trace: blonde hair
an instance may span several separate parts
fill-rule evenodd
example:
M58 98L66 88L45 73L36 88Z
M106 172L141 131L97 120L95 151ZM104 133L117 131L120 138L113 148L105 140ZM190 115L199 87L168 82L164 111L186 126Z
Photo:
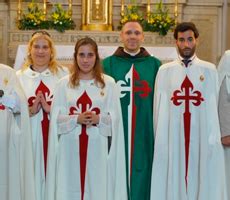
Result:
M39 39L44 39L49 42L48 43L51 50L51 54L50 61L48 65L48 67L53 74L56 74L58 72L58 68L63 68L57 63L56 58L56 52L53 41L52 40L50 36L47 32L43 31L38 31L33 34L31 39L30 40L28 44L27 53L27 57L25 62L22 67L22 69L23 71L32 65L33 65L33 61L31 57L31 50L34 42Z
M105 86L105 82L103 78L103 70L101 64L100 57L99 59L98 47L95 41L88 37L86 37L79 40L78 40L75 46L74 58L74 62L71 68L70 69L70 78L69 83L71 88L73 88L80 85L79 84L80 80L79 75L80 70L79 66L77 62L77 57L78 51L81 46L87 45L91 45L95 54L96 54L96 59L95 64L93 68L93 77L95 78L95 82L98 86L100 85L103 89Z

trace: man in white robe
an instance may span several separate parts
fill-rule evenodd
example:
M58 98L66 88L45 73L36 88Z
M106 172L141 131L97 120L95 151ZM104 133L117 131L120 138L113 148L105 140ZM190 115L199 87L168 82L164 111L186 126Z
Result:
M15 71L8 66L0 64L0 200L35 200L34 176L32 150L32 143L29 119L29 115L26 100L16 76Z
M218 66L219 80L220 89L219 98L219 116L221 132L221 137L222 143L224 146L225 159L226 179L228 191L228 200L230 200L230 148L230 50L227 50L222 57Z
M194 24L190 22L185 22L177 25L174 34L179 54L179 58L172 62L162 65L158 73L155 86L154 113L155 143L154 159L153 163L151 193L151 200L226 200L225 170L223 149L220 138L220 131L217 108L218 104L218 76L217 71L214 65L208 62L199 59L195 53L199 33Z
M122 118L119 97L115 82L112 78L105 75L105 88L100 88L95 84L94 79L90 80L80 80L80 85L75 88L69 88L69 77L63 78L57 86L52 106L50 131L49 136L48 163L47 169L46 200L127 200L126 176L125 163L124 140ZM100 122L96 125L85 126L77 123L77 117L79 113L87 111L93 111L100 115ZM81 154L82 146L81 137L86 134L88 138L85 157L86 163L82 169L82 161ZM112 135L112 144L108 153L108 137Z

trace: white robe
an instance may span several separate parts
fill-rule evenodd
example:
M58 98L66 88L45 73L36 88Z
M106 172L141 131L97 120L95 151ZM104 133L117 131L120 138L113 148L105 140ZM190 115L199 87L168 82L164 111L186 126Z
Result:
M0 200L35 200L34 171L33 162L32 145L31 132L30 128L28 108L26 103L26 99L22 90L19 82L17 78L14 70L7 66L0 64L0 89L4 91L3 97L0 97L0 167Z
M34 71L28 68L23 71L21 70L17 71L17 75L24 91L27 98L27 101L31 103L36 95L35 94L37 89L41 87L46 87L45 96L47 102L51 103L53 98L53 94L55 86L59 79L66 75L68 71L60 69L57 74L53 75L49 69L47 69L41 73ZM49 113L48 115L41 109L35 116L30 117L30 121L32 129L32 139L33 145L34 163L35 171L36 193L36 200L44 200L45 188L45 180L44 159L43 144L42 125L41 125L44 115L49 118Z
M124 138L122 120L119 96L113 79L105 75L105 80L106 86L102 89L96 86L93 80L85 81L80 81L80 86L73 89L68 86L68 76L62 79L57 86L52 107L51 124L49 137L49 145L48 158L46 200L81 200L80 167L79 144L79 137L82 131L82 125L76 123L76 115L70 115L66 121L57 123L58 116L63 115L68 116L72 107L76 109L75 113L83 112L82 105L77 106L77 102L83 94L88 96L92 104L88 103L87 110L91 110L98 107L101 115L109 114L112 122L110 126L100 120L99 124L95 126L87 127L86 131L89 138L88 144L85 179L84 196L84 200L127 200L126 176L125 163ZM112 142L109 154L108 152L108 136L112 136Z
M218 66L219 80L219 84L221 88L220 90L219 101L219 111L220 123L221 133L222 137L230 135L230 50L227 50L222 57ZM226 178L228 191L228 200L230 200L230 151L230 147L224 147L225 159Z
M220 139L220 131L217 108L218 102L218 75L214 65L210 63L201 60L195 57L188 67L184 67L179 59L161 66L157 76L155 87L154 108L155 147L152 175L151 196L151 200L226 200L225 170L223 149ZM189 101L189 110L191 114L190 139L187 182L187 190L186 187L185 176L186 172L185 161L184 121L185 104L182 99L177 107L171 99L174 95L176 90L182 91L180 95L185 95L184 89L181 87L186 75L194 87L189 89L189 94L194 96L199 93L193 93L199 90L203 99L198 106L194 105L195 101Z

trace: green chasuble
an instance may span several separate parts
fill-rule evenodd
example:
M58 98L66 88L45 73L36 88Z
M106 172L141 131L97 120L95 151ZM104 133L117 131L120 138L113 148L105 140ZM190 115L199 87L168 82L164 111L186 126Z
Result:
M105 73L113 77L120 89L120 98L121 102L123 119L125 138L125 145L127 177L127 185L129 189L129 200L150 200L151 177L154 145L153 120L153 101L155 78L159 67L162 63L156 58L149 55L147 51L142 47L141 50L136 56L131 56L123 51L123 47L119 47L113 55L104 59L103 64Z

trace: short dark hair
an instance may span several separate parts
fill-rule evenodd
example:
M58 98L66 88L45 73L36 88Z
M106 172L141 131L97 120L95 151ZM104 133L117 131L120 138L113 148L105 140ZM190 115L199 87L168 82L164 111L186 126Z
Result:
M174 37L177 41L178 37L178 32L184 32L190 30L194 32L195 39L196 38L200 37L199 36L199 34L198 30L193 22L181 22L183 23L179 23L176 27L174 31Z

